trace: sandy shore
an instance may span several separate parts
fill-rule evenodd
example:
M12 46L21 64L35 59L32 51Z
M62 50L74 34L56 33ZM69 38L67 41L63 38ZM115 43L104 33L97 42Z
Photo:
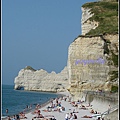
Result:
M85 107L88 109L84 110L86 109L82 109L78 107L74 107L69 100L69 99L70 98L65 96L70 96L68 92L64 92L59 94L63 94L65 95L62 100L60 97L58 100L58 102L61 102L61 106L62 106L66 109L63 111L53 111L58 108L52 109L52 111L50 112L43 111L48 109L46 108L49 106L51 106L51 102L46 104L40 108L38 109L40 110L42 115L46 118L52 118L50 117L54 118L52 117L53 115L56 120L65 120L65 117L66 113L70 113L69 114L75 110L75 113L72 113L77 115L77 120L96 120L96 118L81 118L86 115L88 116L92 116L94 114L90 113L90 112L92 108L93 107ZM34 112L32 111L28 113L25 113L25 117L26 115L27 119L19 119L22 120L33 120L31 119L33 118L37 115L32 113ZM88 106L88 103L84 103L83 101L82 105L87 106ZM45 120L41 118L37 118L37 119L32 119L34 120ZM53 103L56 104L56 100L57 99L53 100ZM6 119L1 119L4 120L8 120ZM66 97L66 102L65 100Z

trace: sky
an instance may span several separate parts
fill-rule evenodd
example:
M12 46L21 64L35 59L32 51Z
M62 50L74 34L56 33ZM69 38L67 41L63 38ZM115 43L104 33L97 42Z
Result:
M76 37L81 34L81 14L82 16L81 6L85 3L89 2L93 2L96 0L2 0L2 13L2 35L1 53L2 73L2 84L10 85L14 85L14 81L15 77L17 77L19 71L27 66L31 66L33 68L37 70L39 69L43 69L50 73L50 72L54 71L57 73L61 72L66 65L67 65L68 53L68 49L69 45L73 42Z

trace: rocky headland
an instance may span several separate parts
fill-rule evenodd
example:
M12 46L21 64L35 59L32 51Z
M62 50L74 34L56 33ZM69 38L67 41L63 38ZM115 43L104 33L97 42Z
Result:
M61 72L57 74L53 71L50 73L49 73L46 71L42 69L38 70L36 70L29 66L24 67L26 68L20 70L17 77L16 77L14 82L15 84L14 88L18 90L22 88L24 88L24 90L38 91L51 92L62 92L66 90L68 86L68 71L66 66Z

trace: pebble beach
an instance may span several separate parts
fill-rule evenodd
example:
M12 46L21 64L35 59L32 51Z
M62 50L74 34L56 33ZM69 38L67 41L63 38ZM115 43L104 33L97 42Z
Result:
M20 116L20 120L65 120L65 117L67 113L68 115L69 120L73 120L75 119L74 117L70 119L70 114L72 113L73 117L75 113L76 117L77 116L76 120L97 120L97 117L92 117L96 114L90 112L92 111L90 110L94 109L89 104L84 102L84 101L80 103L78 102L74 103L76 102L70 101L70 96L68 92L63 92L65 93L61 93L65 96L58 98L56 98L42 106L39 107L41 108L38 108L27 113L24 113L24 117L23 117L19 115ZM43 116L41 117L42 118L38 117L38 113L35 111L37 110L41 112L39 113ZM8 118L2 118L2 120L8 120ZM57 106L56 103L60 103L60 106ZM11 120L12 120L13 116L10 116ZM51 106L52 104L56 106L52 107ZM76 105L77 103L77 107ZM63 108L65 109L62 109Z

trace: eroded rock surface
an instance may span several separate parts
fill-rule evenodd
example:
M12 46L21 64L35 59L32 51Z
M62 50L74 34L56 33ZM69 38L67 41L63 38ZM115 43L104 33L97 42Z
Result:
M18 74L18 75L15 79L14 84L15 82L15 87L13 88L17 89L21 89L19 88L24 87L24 90L28 90L41 91L58 92L59 91L66 91L66 89L68 85L68 71L66 66L61 72L57 74L53 71L54 72L49 73L46 71L42 69L38 70L27 69L25 68L26 69L21 69Z

